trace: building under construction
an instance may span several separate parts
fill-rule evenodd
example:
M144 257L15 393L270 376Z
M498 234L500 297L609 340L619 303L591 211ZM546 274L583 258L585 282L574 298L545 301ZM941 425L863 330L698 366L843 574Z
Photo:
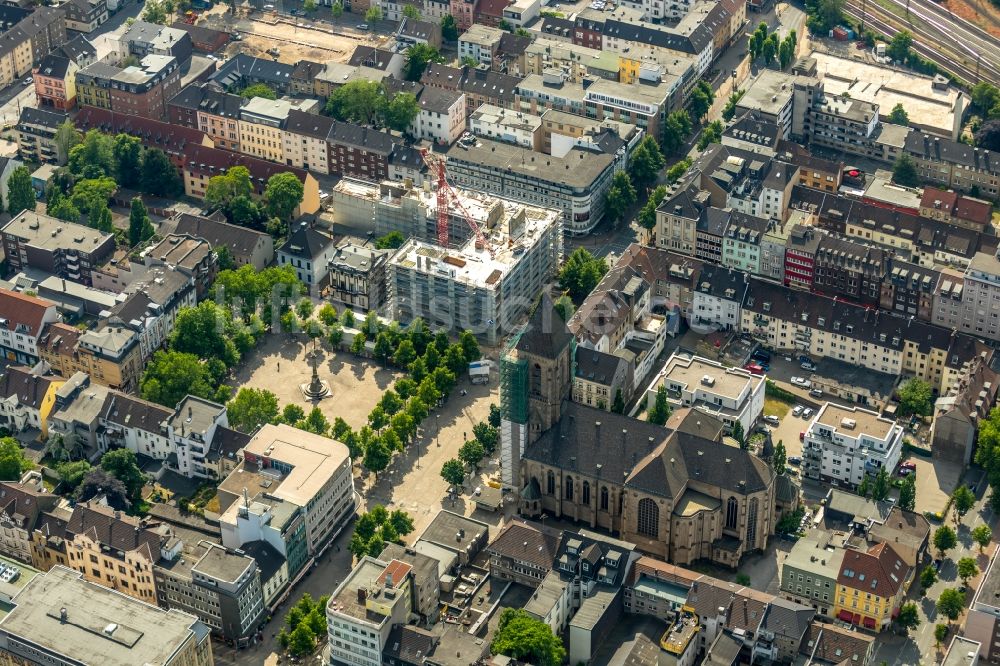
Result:
M510 333L527 312L546 282L554 276L562 259L561 211L530 206L496 197L465 196L463 191L460 195L466 213L473 218L483 237L477 237L465 218L452 208L449 217L456 221L449 225L456 232L460 226L465 226L465 241L444 247L436 243L436 227L426 229L424 234L411 237L395 254L389 262L389 296L393 318L405 324L417 317L423 317L432 329L471 330L488 346L497 346L504 335ZM434 194L424 197L420 198L437 211Z

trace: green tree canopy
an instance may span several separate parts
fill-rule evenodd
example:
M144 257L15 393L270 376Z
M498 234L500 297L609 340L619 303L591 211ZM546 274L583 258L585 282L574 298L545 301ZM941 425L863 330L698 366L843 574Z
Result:
M647 134L634 149L630 163L631 176L634 183L640 188L644 188L653 183L664 166L665 160L656 141L652 136Z
M68 155L68 168L74 174L83 178L92 178L109 177L115 174L115 162L112 137L97 130L90 130L84 135L82 140L70 149Z
M915 507L916 491L916 485L915 474L912 473L904 478L900 486L898 505L900 508L908 511L913 511Z
M154 235L154 231L145 205L140 197L134 197L131 202L128 234L130 246L134 247L140 243L146 241Z
M897 103L890 112L888 118L889 122L899 125L906 126L909 124L909 120L907 112L901 103Z
M968 580L978 575L979 571L976 559L972 557L963 557L958 560L957 565L957 571L959 578L961 578L964 584L968 585Z
M229 427L248 434L253 434L261 425L277 423L280 418L278 400L275 394L265 389L249 387L242 387L227 405Z
M920 181L916 166L912 158L908 154L902 153L897 159L893 167L893 181L900 185L911 187L915 187L919 185Z
M655 398L654 405L649 411L647 420L651 423L659 425L664 425L668 419L672 411L668 402L667 389L662 383L658 388Z
M77 460L79 461L64 462L57 464L55 469L62 485L62 491L70 493L74 491L80 485L85 475L91 470L91 466L86 460Z
M921 622L917 605L913 602L906 602L901 606L898 614L895 620L896 624L906 631L912 630L919 626Z
M239 361L240 353L231 337L228 333L232 330L232 314L229 309L216 305L213 301L205 300L194 307L182 308L178 313L170 340L172 350L192 354L202 359L219 359L228 367L232 367Z
M901 384L897 391L900 416L904 417L913 414L924 416L930 415L933 407L932 398L932 387L925 381L914 377Z
M404 77L407 81L419 81L424 72L429 64L443 62L443 58L437 48L424 43L419 43L412 46L407 50L406 55L403 73Z
M376 239L375 243L376 249L397 249L405 243L406 239L399 231L392 231L387 234Z
M296 175L290 172L282 172L271 176L266 185L264 195L269 215L285 220L289 219L294 211L303 200L304 188L303 184Z
M952 622L958 619L965 607L965 595L957 589L949 588L942 591L936 605L938 611Z
M785 448L782 441L779 441L774 448L772 456L772 465L774 470L777 475L781 475L785 473L787 460Z
M551 628L544 622L535 618L522 609L506 608L501 613L497 630L490 648L493 655L501 654L529 662L538 666L560 666L565 658L566 652L561 640L553 634Z
M650 230L654 229L656 225L656 210L666 196L667 192L666 186L660 185L655 188L651 193L647 202L640 211L637 220L640 225L644 228Z
M140 382L140 395L145 399L173 408L188 394L207 399L224 402L228 397L230 387L220 384L225 375L225 364L204 363L195 355L172 350L166 351L161 350L156 352L147 366Z
M925 590L929 589L934 585L937 580L937 571L934 566L928 565L921 571L920 577L921 587Z
M383 118L387 103L384 88L379 82L361 79L357 79L349 82L338 88L332 93L325 108L325 112L338 120L373 126Z
M637 193L628 173L624 171L619 171L613 176L611 184L605 195L605 214L612 220L616 222L621 221L627 211L637 200Z
M937 647L940 647L941 643L946 639L949 633L949 628L947 624L935 624L934 634L935 642Z
M139 181L143 152L143 146L139 138L123 133L119 133L113 137L112 152L115 163L115 176L117 181L122 187L131 188L136 187Z
M700 121L707 113L711 106L714 100L714 91L709 83L703 80L699 80L695 86L689 98L688 109L691 115L696 121Z
M442 17L440 24L441 25L442 37L445 41L452 42L457 40L459 32L456 20L454 16L450 14L447 14Z
M244 98L249 99L257 97L272 100L277 100L277 93L271 88L265 84L261 83L255 83L244 88L240 91L240 95Z
M462 486L465 476L465 468L462 462L457 459L449 459L443 463L441 470L441 476L445 481L454 486Z
M142 191L154 196L169 197L180 195L185 190L178 170L164 151L158 148L149 148L143 153L140 182Z
M385 122L388 127L399 132L407 132L419 114L420 107L414 94L407 92L400 92L393 96L385 108Z
M476 438L465 442L460 448L458 452L458 456L460 460L467 465L471 466L474 470L478 470L479 465L481 461L486 454L485 449L482 444Z
M101 468L122 482L126 487L130 500L133 504L141 499L141 491L146 482L146 476L138 466L135 453L129 449L122 448L109 451L102 456L100 463Z
M946 525L942 525L937 528L933 535L933 544L935 548L943 558L947 551L955 547L957 543L957 537L955 531L950 527Z
M968 511L974 507L976 499L975 495L969 487L964 484L955 489L952 495L953 505L958 521L968 513Z
M980 524L971 530L971 536L973 540L978 546L981 554L987 545L988 546L992 539L992 531L989 525L985 524Z
M17 440L12 437L2 437L0 440L0 481L19 481L23 473L31 469L34 465L25 457L21 447Z
M30 172L26 166L19 166L11 173L8 183L8 194L7 209L12 217L24 210L34 211L36 206L36 195L31 180Z
M567 259L559 273L560 286L565 289L576 303L582 302L594 289L608 270L607 262L602 258L597 258L584 248L578 248Z

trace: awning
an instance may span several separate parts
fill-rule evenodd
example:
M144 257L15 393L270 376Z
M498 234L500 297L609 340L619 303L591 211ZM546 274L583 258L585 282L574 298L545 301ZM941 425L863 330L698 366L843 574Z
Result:
M838 617L841 620L847 622L853 622L853 614L848 610L844 609L839 612Z
M863 625L867 628L874 629L876 626L876 619L869 617L865 617L863 621Z

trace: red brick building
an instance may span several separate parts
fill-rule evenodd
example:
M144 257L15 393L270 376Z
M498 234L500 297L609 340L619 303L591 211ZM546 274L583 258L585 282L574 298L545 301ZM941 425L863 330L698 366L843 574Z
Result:
M188 153L193 146L213 146L212 140L199 130L146 118L118 113L93 107L84 107L75 118L76 127L82 131L96 129L109 134L125 133L138 137L147 148L158 148L164 151L176 167L183 168Z

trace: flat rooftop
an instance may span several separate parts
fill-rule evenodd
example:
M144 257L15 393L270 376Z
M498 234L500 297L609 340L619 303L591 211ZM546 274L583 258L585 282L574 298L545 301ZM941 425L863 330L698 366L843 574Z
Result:
M345 465L350 465L350 456L348 448L338 441L301 430L285 424L277 425L266 424L254 435L244 449L244 453L267 458L291 469L281 477L279 486L268 491L270 495L303 506L309 503L329 480Z
M756 80L749 86L737 105L739 108L756 109L768 115L779 115L781 110L790 102L793 90L793 85L796 80L805 80L809 77L801 77L793 76L786 72L780 72L764 68L760 73Z
M720 366L700 357L687 357L673 354L658 379L658 384L668 381L682 384L686 390L693 391L701 390L735 400L745 391L751 392L764 380L763 376L754 375L745 370ZM710 385L703 383L706 376L715 381Z
M614 162L614 155L575 148L561 158L535 152L530 149L501 142L479 138L474 145L466 147L456 142L447 152L448 162L460 162L501 172L511 172L566 188L587 189Z
M534 131L541 127L542 121L540 116L529 113L507 109L491 104L482 104L470 117L470 121L474 121L526 131Z
M6 557L0 556L0 602L8 602L24 589L34 578L42 573L38 570L28 565ZM0 606L0 616L2 616L2 606Z
M855 437L865 434L878 439L887 439L895 425L894 421L884 418L873 412L855 407L849 408L827 402L820 409L815 419L815 423L826 425L839 432L848 436ZM844 420L853 420L855 424L852 429L844 425Z
M220 546L208 547L206 552L192 568L192 570L214 579L232 583L236 582L248 569L252 569L255 565L255 561L251 558L244 554L236 552Z
M783 566L790 566L800 570L813 572L818 575L835 580L838 576L844 555L844 549L836 546L831 540L832 533L821 530L810 530L807 535L795 542L786 557Z
M689 489L684 492L674 509L674 514L683 517L691 517L702 511L712 511L721 507L721 501L702 493Z
M0 621L1 630L71 659L106 666L135 666L139 664L163 664L169 661L177 649L195 633L203 637L209 631L196 617L177 610L165 610L84 580L81 574L61 566L57 566L47 573L35 576L15 599L16 608ZM61 619L61 608L66 610L65 620Z
M47 250L72 249L90 251L99 246L112 236L89 227L65 221L43 214L26 210L13 219L3 228L3 232L13 235L35 247Z
M961 92L952 86L943 89L935 88L931 77L899 70L883 65L875 65L854 59L842 58L832 54L813 51L809 56L815 59L819 78L823 81L826 94L842 96L846 91L851 99L879 104L881 115L886 116L899 103L908 111L911 126L923 127L942 136L951 137L953 133L956 103Z
M488 536L489 525L449 511L441 510L435 517L420 536L422 540L458 550L465 550L468 545L484 536ZM459 533L465 535L459 537Z
M407 575L412 567L395 559L388 563L367 556L358 564L335 592L328 603L329 609L355 619L370 622L379 626L389 617L368 608L367 600L375 600L382 604L391 605L395 588L390 586L389 575L397 583Z
M972 666L978 663L981 649L981 644L977 641L956 635L953 639L949 647L947 654L942 662L942 666Z

